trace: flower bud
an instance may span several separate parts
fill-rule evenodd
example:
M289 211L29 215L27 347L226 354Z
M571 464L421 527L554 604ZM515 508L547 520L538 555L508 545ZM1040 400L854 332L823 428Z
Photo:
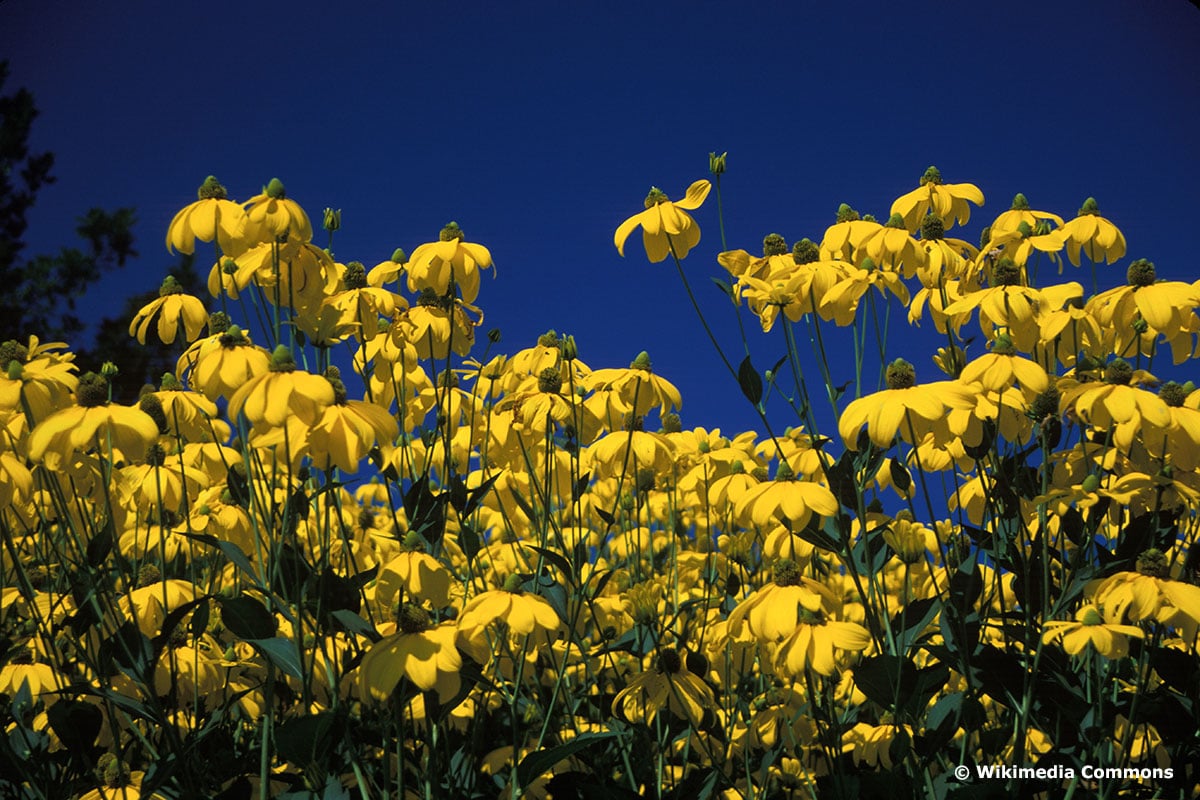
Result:
M709 170L712 175L720 175L726 172L727 151L718 155L714 152L710 152L709 157Z
M329 207L325 207L323 214L323 228L331 233L339 230L341 226L341 217L342 213L340 209L335 210Z

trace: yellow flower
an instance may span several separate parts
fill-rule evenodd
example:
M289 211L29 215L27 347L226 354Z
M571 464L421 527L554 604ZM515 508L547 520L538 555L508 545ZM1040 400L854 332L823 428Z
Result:
M695 210L704 202L712 185L706 180L698 180L688 187L684 199L673 203L659 188L652 187L645 201L645 210L627 219L619 226L614 235L614 243L620 255L624 256L624 245L629 235L640 225L643 230L643 241L649 262L654 263L664 261L673 250L677 258L682 259L700 241L700 230L686 210Z
M830 589L819 582L801 575L799 565L788 559L781 559L774 564L774 580L757 590L736 606L728 617L728 634L735 639L742 635L743 626L758 640L765 643L775 643L793 635L805 612L812 615L833 611L838 604Z
M514 573L507 577L503 588L484 592L471 599L463 608L457 621L459 641L473 649L478 649L481 644L486 651L485 630L496 623L502 623L513 636L529 636L539 634L553 634L561 625L557 612L544 598L520 590L521 577Z
M349 262L344 277L345 289L322 300L322 308L332 308L338 312L342 322L355 323L360 331L360 339L364 341L372 339L382 332L377 320L381 316L391 320L397 310L407 309L408 303L403 297L381 288L368 286L363 265L358 262Z
M1110 658L1123 658L1128 652L1128 638L1143 638L1143 631L1137 626L1106 623L1100 609L1091 604L1086 604L1076 613L1074 622L1053 620L1045 623L1042 640L1045 644L1060 641L1063 648L1069 655L1079 655L1090 643L1100 655Z
M75 451L85 451L93 447L117 450L125 457L139 460L144 456L147 446L157 438L159 431L157 423L140 409L107 403L108 388L105 379L88 372L80 381L76 394L77 405L57 412L41 422L30 433L28 444L30 460L43 461L53 470L61 461L69 459Z
M1019 193L1014 197L1010 210L1001 213L993 222L990 227L993 237L1002 233L1018 230L1023 222L1034 230L1044 219L1053 222L1056 227L1061 228L1063 224L1062 218L1055 214L1031 209L1027 199L1023 194Z
M606 406L603 416L606 420L622 419L626 413L643 417L656 407L662 414L679 409L682 404L681 394L673 384L652 372L650 358L644 350L630 364L629 369L601 369L591 372L584 380L584 387L589 391L605 392Z
M307 439L314 462L320 467L330 462L346 473L357 472L361 461L374 443L390 445L398 435L398 427L394 418L383 408L370 402L347 400L345 385L335 375L329 382L333 388L333 399L310 428Z
M876 230L862 242L859 250L881 267L901 274L906 278L912 278L925 264L927 259L925 250L918 241L911 236L905 227L903 218L898 214L892 214L886 225Z
M243 235L247 219L245 211L240 205L227 199L226 190L213 175L208 177L198 191L198 200L178 212L169 224L166 239L166 245L169 252L175 250L187 254L193 254L196 239L209 243L215 239L223 252L230 253L238 249L238 241Z
M1085 252L1093 263L1099 263L1103 260L1110 264L1125 255L1126 243L1123 235L1115 225L1100 215L1095 198L1088 197L1080 209L1077 217L1064 224L1060 230L1066 241L1066 246L1069 258L1076 267L1080 265L1080 251Z
M177 365L177 373L205 395L208 400L215 400L218 396L228 398L253 378L268 372L270 365L270 354L263 348L253 345L241 330L234 325L196 342L181 356Z
M981 206L985 199L979 188L972 184L944 184L939 170L931 165L922 177L918 188L898 198L893 204L889 213L901 215L908 231L916 231L925 215L930 212L941 218L945 227L949 227L953 224L965 224L970 218L970 202Z
M452 279L461 292L462 300L466 303L473 303L478 295L481 269L490 267L494 268L491 255L486 247L465 241L463 231L456 222L450 222L439 233L439 241L420 245L414 251L406 266L409 291L419 292L430 288L438 298L446 296Z
M208 312L200 300L183 292L182 288L173 276L167 275L159 289L159 297L139 310L130 324L129 334L136 337L139 343L144 344L147 331L152 321L157 317L157 332L160 340L165 344L173 343L180 323L184 326L187 341L192 342L200 335L208 319Z
M889 447L897 434L912 445L921 441L926 433L945 420L945 408L970 408L974 406L973 390L960 382L944 381L919 386L915 384L915 375L911 365L899 358L886 370L887 389L855 400L842 412L838 426L846 447L857 450L857 437L864 423L872 443L880 447Z
M792 480L794 474L788 462L781 462L777 470L775 480L763 482L748 488L736 502L734 508L735 515L751 525L768 527L781 520L793 530L800 530L806 526L813 513L826 517L835 515L839 507L838 501L829 489L822 485L811 481Z
M417 534L409 534L413 541L406 540L406 549L381 567L376 586L376 600L385 606L391 606L398 592L403 591L405 595L429 602L434 608L441 608L449 604L451 583L454 577L445 566L428 554L409 545L416 544Z
M295 201L288 199L282 182L277 178L272 178L261 194L253 197L245 203L248 220L248 235L253 228L254 237L260 241L271 242L277 241L286 236L289 241L305 243L312 240L312 226L307 214Z
M843 261L849 263L859 263L861 259L856 258L856 253L866 240L882 228L881 224L873 219L862 219L856 210L844 203L839 206L834 224L827 228L818 249L819 259L829 261Z
M62 343L39 344L38 337L30 335L27 347L12 339L0 345L0 410L24 412L23 402L28 404L35 420L40 420L70 401L70 395L77 388L78 378L73 374L77 368L73 362L74 354L54 352L67 346Z
M716 706L712 691L701 677L691 672L686 662L686 655L672 648L663 648L656 654L654 668L640 673L615 697L612 704L613 713L629 721L650 724L663 709L697 728L701 725L707 712Z
M834 649L860 653L870 645L871 637L866 629L854 622L825 619L821 614L803 614L794 631L777 645L775 660L776 668L795 677L802 674L809 667L820 675L831 676L837 667Z
M818 309L822 319L833 319L838 326L847 326L853 324L857 308L861 299L872 286L882 295L886 296L886 291L891 291L904 305L908 305L910 298L908 290L902 281L899 273L877 268L873 260L868 257L863 260L861 268L849 267L846 272L846 277L832 287L824 294Z
M460 672L462 660L455 645L457 628L451 620L434 626L428 613L412 603L401 606L397 613L397 633L385 637L373 645L362 661L359 670L359 683L361 695L381 702L387 700L402 679L407 678L414 686L424 691L437 691L440 702L447 702L456 695L461 684Z
M1086 305L1086 310L1094 316L1112 352L1130 354L1135 338L1141 341L1143 352L1150 354L1158 333L1171 341L1176 356L1175 362L1180 363L1190 357L1193 338L1189 323L1195 319L1194 309L1200 304L1200 294L1195 285L1177 281L1158 281L1154 264L1144 259L1138 259L1131 263L1127 271L1127 284L1093 296Z
M323 377L297 370L292 354L285 345L280 345L272 356L270 370L247 381L231 396L229 404L229 417L234 420L243 409L248 420L256 426L282 427L292 416L312 426L319 419L325 407L335 401L334 387Z
M1044 368L1035 362L1017 355L1010 339L1006 335L1002 335L995 340L992 353L978 357L964 367L959 377L962 382L978 384L988 391L1001 392L1010 387L1015 381L1027 392L1035 394L1045 391L1049 384L1049 379Z
M1069 381L1060 382L1059 387L1062 394L1061 407L1100 431L1115 427L1114 442L1123 449L1128 449L1135 434L1152 432L1153 436L1162 436L1171 425L1172 416L1165 402L1158 395L1130 385L1134 375L1132 368L1123 359L1114 359L1104 370L1104 380L1084 382L1072 386Z

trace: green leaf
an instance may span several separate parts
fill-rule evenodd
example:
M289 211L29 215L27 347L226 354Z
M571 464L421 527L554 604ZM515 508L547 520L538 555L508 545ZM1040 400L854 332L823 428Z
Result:
M889 463L889 467L892 483L902 495L906 494L912 485L912 476L902 463L895 459L891 459Z
M711 277L712 282L721 290L723 294L732 301L734 301L735 297L732 287L729 283L717 277Z
M535 546L529 546L530 549L540 554L549 563L560 571L565 578L574 585L575 583L575 577L571 565L564 556L557 552L546 548Z
M246 641L260 650L277 667L290 676L302 681L304 680L303 669L295 644L292 640L279 637L246 639Z
M233 598L216 597L221 607L223 625L233 634L245 640L265 639L274 636L278 623L261 601L246 595Z
M338 714L330 710L315 714L294 718L277 727L274 732L274 741L277 751L281 757L299 767L306 767L311 764L322 764L327 763L330 750L340 737Z
M340 609L332 612L331 618L346 631L353 634L366 636L373 641L379 641L380 635L372 625L359 614L347 609Z
M470 517L473 512L477 509L492 487L502 473L497 471L486 479L477 487L471 492L460 514L460 518Z
M478 532L468 522L462 521L460 525L458 537L458 542L465 555L468 565L473 564L475 557L482 548L482 540Z
M97 705L82 701L70 699L60 699L46 709L47 717L52 729L69 751L75 754L85 753L95 742L102 726L102 713Z
M596 733L583 733L564 744L534 752L523 758L517 768L518 791L522 790L534 780L561 761L574 755L599 742L619 737L618 732L609 731Z
M757 406L762 399L763 387L761 378L753 366L749 355L747 355L740 364L738 370L738 381L743 393L752 404Z

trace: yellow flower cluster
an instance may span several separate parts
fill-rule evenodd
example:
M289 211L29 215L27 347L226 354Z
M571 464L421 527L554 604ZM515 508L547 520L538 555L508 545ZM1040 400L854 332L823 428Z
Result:
M112 368L80 376L66 344L0 343L0 625L6 642L0 691L29 711L6 721L12 735L90 766L62 780L89 797L185 790L213 796L252 784L266 795L325 790L377 794L556 796L582 780L640 794L705 786L712 797L815 796L855 775L944 789L955 763L1031 763L1051 752L1155 765L1192 782L1174 727L1150 727L1136 697L1154 695L1161 707L1190 702L1179 659L1195 659L1200 615L1194 548L1200 525L1200 391L1153 378L1149 360L1164 341L1178 363L1195 357L1200 284L1159 281L1149 261L1130 263L1125 286L1085 298L1079 283L1035 288L1038 262L1116 261L1126 242L1090 200L1072 221L1030 208L1022 195L989 226L979 249L944 234L984 201L974 184L945 184L931 167L918 188L896 200L884 225L845 206L819 241L767 236L761 258L739 249L718 254L730 295L759 318L763 331L785 328L789 358L764 378L772 392L795 370L797 425L772 427L749 357L737 374L767 430L734 434L680 424L681 393L641 352L625 367L589 367L573 337L551 331L517 353L479 352L480 276L493 257L452 222L433 240L367 268L315 246L309 217L276 180L241 205L211 176L168 227L167 247L191 254L199 241L215 245L208 286L225 311L210 313L172 280L131 322L130 335L178 344L178 369L130 407L111 401ZM876 392L857 387L835 422L840 441L819 434L795 344L804 335L822 349L822 323L853 327L860 349L869 314L898 301L914 325L928 313L948 343L935 358L946 379L922 384L908 360L882 360ZM712 187L698 180L677 203L656 189L614 235L618 251L638 226L650 261L685 258L701 241L696 212ZM977 311L988 351L970 359L959 333ZM210 735L232 754L204 770L191 761ZM33 778L4 776L0 790L33 788ZM825 360L819 365L834 409L840 401ZM342 369L332 362L336 343L351 353ZM1075 724L1086 712L1094 722L1085 740ZM154 766L170 752L179 775Z

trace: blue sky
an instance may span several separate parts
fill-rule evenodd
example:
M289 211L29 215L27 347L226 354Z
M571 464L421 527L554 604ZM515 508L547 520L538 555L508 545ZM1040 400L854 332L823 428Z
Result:
M1070 217L1089 194L1126 235L1130 255L1100 279L1103 289L1123 281L1128 258L1149 257L1164 278L1200 278L1191 244L1200 174L1195 138L1200 122L1200 10L1181 0L1145 5L1132 2L771 4L661 3L273 3L9 0L0 4L0 56L11 60L9 88L28 87L41 107L32 145L56 153L57 183L43 191L31 220L29 255L69 242L74 218L91 206L137 206L139 259L96 291L95 307L116 309L124 292L156 287L172 261L162 244L167 223L210 172L243 200L276 175L317 221L325 205L344 210L335 256L374 265L400 246L410 251L452 219L494 254L498 278L482 283L483 330L499 326L507 353L529 346L548 327L573 334L591 367L625 366L643 348L684 394L683 423L734 430L755 426L756 418L714 355L670 263L651 265L634 245L622 260L611 245L615 226L639 209L652 183L676 199L692 181L706 176L709 151L729 151L724 198L729 246L757 251L765 233L819 239L842 201L879 216L934 163L948 182L975 182L988 198L965 231L969 240L1021 190L1035 207ZM732 314L711 281L720 247L714 194L696 214L704 239L684 263L702 303L731 353L741 352ZM925 346L896 324L891 354L914 359L921 377L936 378ZM764 369L782 353L782 333L764 337L746 317L757 366ZM850 339L842 335L837 353L844 363ZM1090 286L1087 269L1067 276Z

